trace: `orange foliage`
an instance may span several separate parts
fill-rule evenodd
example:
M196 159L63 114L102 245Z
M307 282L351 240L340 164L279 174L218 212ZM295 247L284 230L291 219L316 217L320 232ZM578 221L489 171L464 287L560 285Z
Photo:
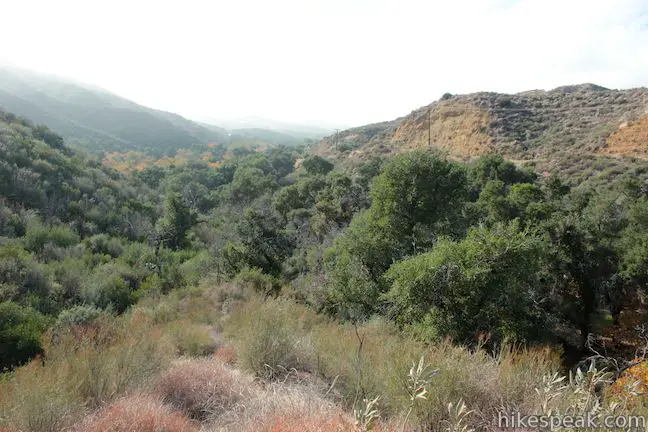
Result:
M630 396L630 400L634 399L633 395L628 395L628 391L635 391L644 394L648 393L648 361L638 358L633 360L633 363L639 363L634 366L626 370L616 382L611 386L610 391L615 395L623 397Z

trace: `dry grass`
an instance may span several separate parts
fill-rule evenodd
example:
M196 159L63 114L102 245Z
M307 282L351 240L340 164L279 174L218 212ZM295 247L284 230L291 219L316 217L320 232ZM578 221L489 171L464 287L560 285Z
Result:
M267 385L263 391L259 391L256 396L248 401L243 411L227 413L204 429L208 431L227 431L246 432L269 431L277 432L300 431L350 431L355 430L353 422L342 409L331 401L324 398L318 389L306 385L273 383Z
M117 401L103 408L96 414L87 418L76 428L74 432L192 432L198 430L198 425L185 417L181 413L175 412L159 400L147 395L135 395Z
M312 344L310 338L310 330L317 320L315 313L286 299L274 299L264 302L254 297L251 301L236 309L224 323L224 335L231 340L236 349L237 358L241 366L264 379L279 379L285 376L287 371L311 371L314 366L315 358Z
M166 367L172 348L158 329L152 326L145 316L134 314L114 320L108 320L92 327L78 327L62 333L47 336L44 360L36 359L26 366L17 369L15 375L1 384L0 399L0 412L6 425L28 432L59 432L74 423L88 411L113 400L128 392L146 387L153 376Z
M113 320L59 334L46 347L46 362L36 360L16 371L15 376L0 380L0 432L52 432L71 429L77 432L112 431L234 431L238 432L345 431L356 430L353 408L362 409L362 400L378 397L376 431L401 430L407 416L407 430L442 430L458 421L447 407L463 399L470 413L460 419L465 427L488 431L498 411L512 408L524 413L537 413L542 403L536 390L546 388L546 378L559 370L559 356L548 348L526 349L508 345L493 353L480 346L469 349L447 341L430 347L411 338L384 320L373 320L357 327L324 319L307 308L286 299L264 301L254 298L238 306L223 323L226 341L211 358L184 358L170 363L182 334L192 335L195 329L205 332L212 327L190 320L176 323L176 305L168 319L160 320L154 305ZM438 370L427 385L426 397L412 405L408 387L408 371L422 357L429 368ZM590 395L573 386L551 400L562 412L579 397ZM196 300L204 295L192 292L192 307L204 307ZM171 337L162 334L174 328L179 332ZM204 310L196 315L202 320L208 313ZM242 371L231 366L237 361ZM194 327L183 333L182 327ZM79 419L92 412L83 422Z
M214 357L218 359L224 363L230 365L234 365L237 359L236 356L236 352L234 347L230 345L223 345L218 347L214 353Z
M68 339L62 337L46 351L51 359L51 367L65 367L70 373L69 381L80 400L87 406L94 408L127 392L145 385L156 373L165 368L170 359L172 347L165 338L162 331L152 326L144 314L135 313L118 320L101 330L97 338L83 341L76 350L69 350L70 346L78 343L78 339ZM101 336L103 332L110 334L110 338Z
M354 431L357 429L342 417L342 414L332 418L324 417L307 416L289 417L275 417L266 419L265 424L256 429L260 432L300 432L304 431L319 432L333 432Z
M382 320L371 321L356 328L334 322L326 322L306 308L285 300L261 302L254 299L235 312L225 324L225 335L233 340L242 367L266 379L283 380L288 372L293 375L302 370L321 378L329 384L328 396L350 411L363 399L372 399L380 395L378 407L381 415L387 420L399 417L408 410L410 399L406 383L409 369L422 355L431 368L440 370L431 382L428 399L417 403L413 410L411 423L432 428L449 420L448 404L464 399L468 409L473 411L466 420L475 427L481 427L492 422L492 418L502 407L535 408L537 400L535 389L541 387L544 376L556 372L559 367L559 355L545 348L525 349L507 346L494 353L481 348L470 349L447 342L429 346L408 337L389 323ZM272 364L282 366L270 368Z
M30 363L16 370L15 376L10 380L0 384L0 422L6 423L8 430L14 429L26 432L58 432L69 426L86 412L74 394L67 389L67 372L60 368L45 367L40 360L36 359Z
M160 376L155 388L156 393L167 403L191 417L203 421L217 416L227 411L237 410L254 395L255 387L252 378L228 366L216 359L193 359L178 362Z
M162 297L147 297L140 300L136 309L146 312L155 324L163 324L178 320L187 320L193 323L213 325L221 316L220 311L223 307L223 303L231 297L243 296L238 288L227 285L217 285L208 278L202 282L200 287L175 290Z
M216 347L216 344L210 335L211 327L204 324L196 324L188 320L184 319L168 323L164 328L164 333L169 336L172 342L175 346L179 355L194 356L205 356L213 353Z

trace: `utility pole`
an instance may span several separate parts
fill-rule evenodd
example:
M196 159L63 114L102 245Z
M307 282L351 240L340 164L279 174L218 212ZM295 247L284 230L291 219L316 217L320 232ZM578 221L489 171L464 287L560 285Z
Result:
M431 148L431 104L428 108L428 149Z
M337 153L338 149L338 136L340 129L335 129L334 140L335 150Z

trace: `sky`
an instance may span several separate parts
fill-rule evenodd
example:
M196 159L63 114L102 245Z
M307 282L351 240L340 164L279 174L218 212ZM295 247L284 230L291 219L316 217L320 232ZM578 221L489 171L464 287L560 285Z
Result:
M289 122L352 126L397 118L444 95L480 91L514 92L588 82L614 88L648 86L648 2L644 0L277 0L90 0L0 0L2 15L0 30L0 60L38 71L68 77L103 88L144 105L178 113L194 119L232 119L242 117L260 117Z

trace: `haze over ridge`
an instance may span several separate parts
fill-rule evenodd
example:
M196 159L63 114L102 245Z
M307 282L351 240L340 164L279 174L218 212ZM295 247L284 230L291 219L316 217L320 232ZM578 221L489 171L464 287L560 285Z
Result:
M593 82L613 89L644 86L648 67L648 6L639 0L601 1L462 0L457 2L389 1L311 1L281 0L270 3L257 0L209 3L197 1L180 2L124 1L101 2L24 0L3 5L4 20L0 33L4 40L20 40L4 46L1 58L22 66L91 83L146 106L178 113L191 118L235 118L253 116L294 123L318 121L347 125L358 125L391 119L440 97L444 92L467 93L484 90L511 93L536 88L548 89L570 83ZM29 16L31 25L26 30L20 18Z

